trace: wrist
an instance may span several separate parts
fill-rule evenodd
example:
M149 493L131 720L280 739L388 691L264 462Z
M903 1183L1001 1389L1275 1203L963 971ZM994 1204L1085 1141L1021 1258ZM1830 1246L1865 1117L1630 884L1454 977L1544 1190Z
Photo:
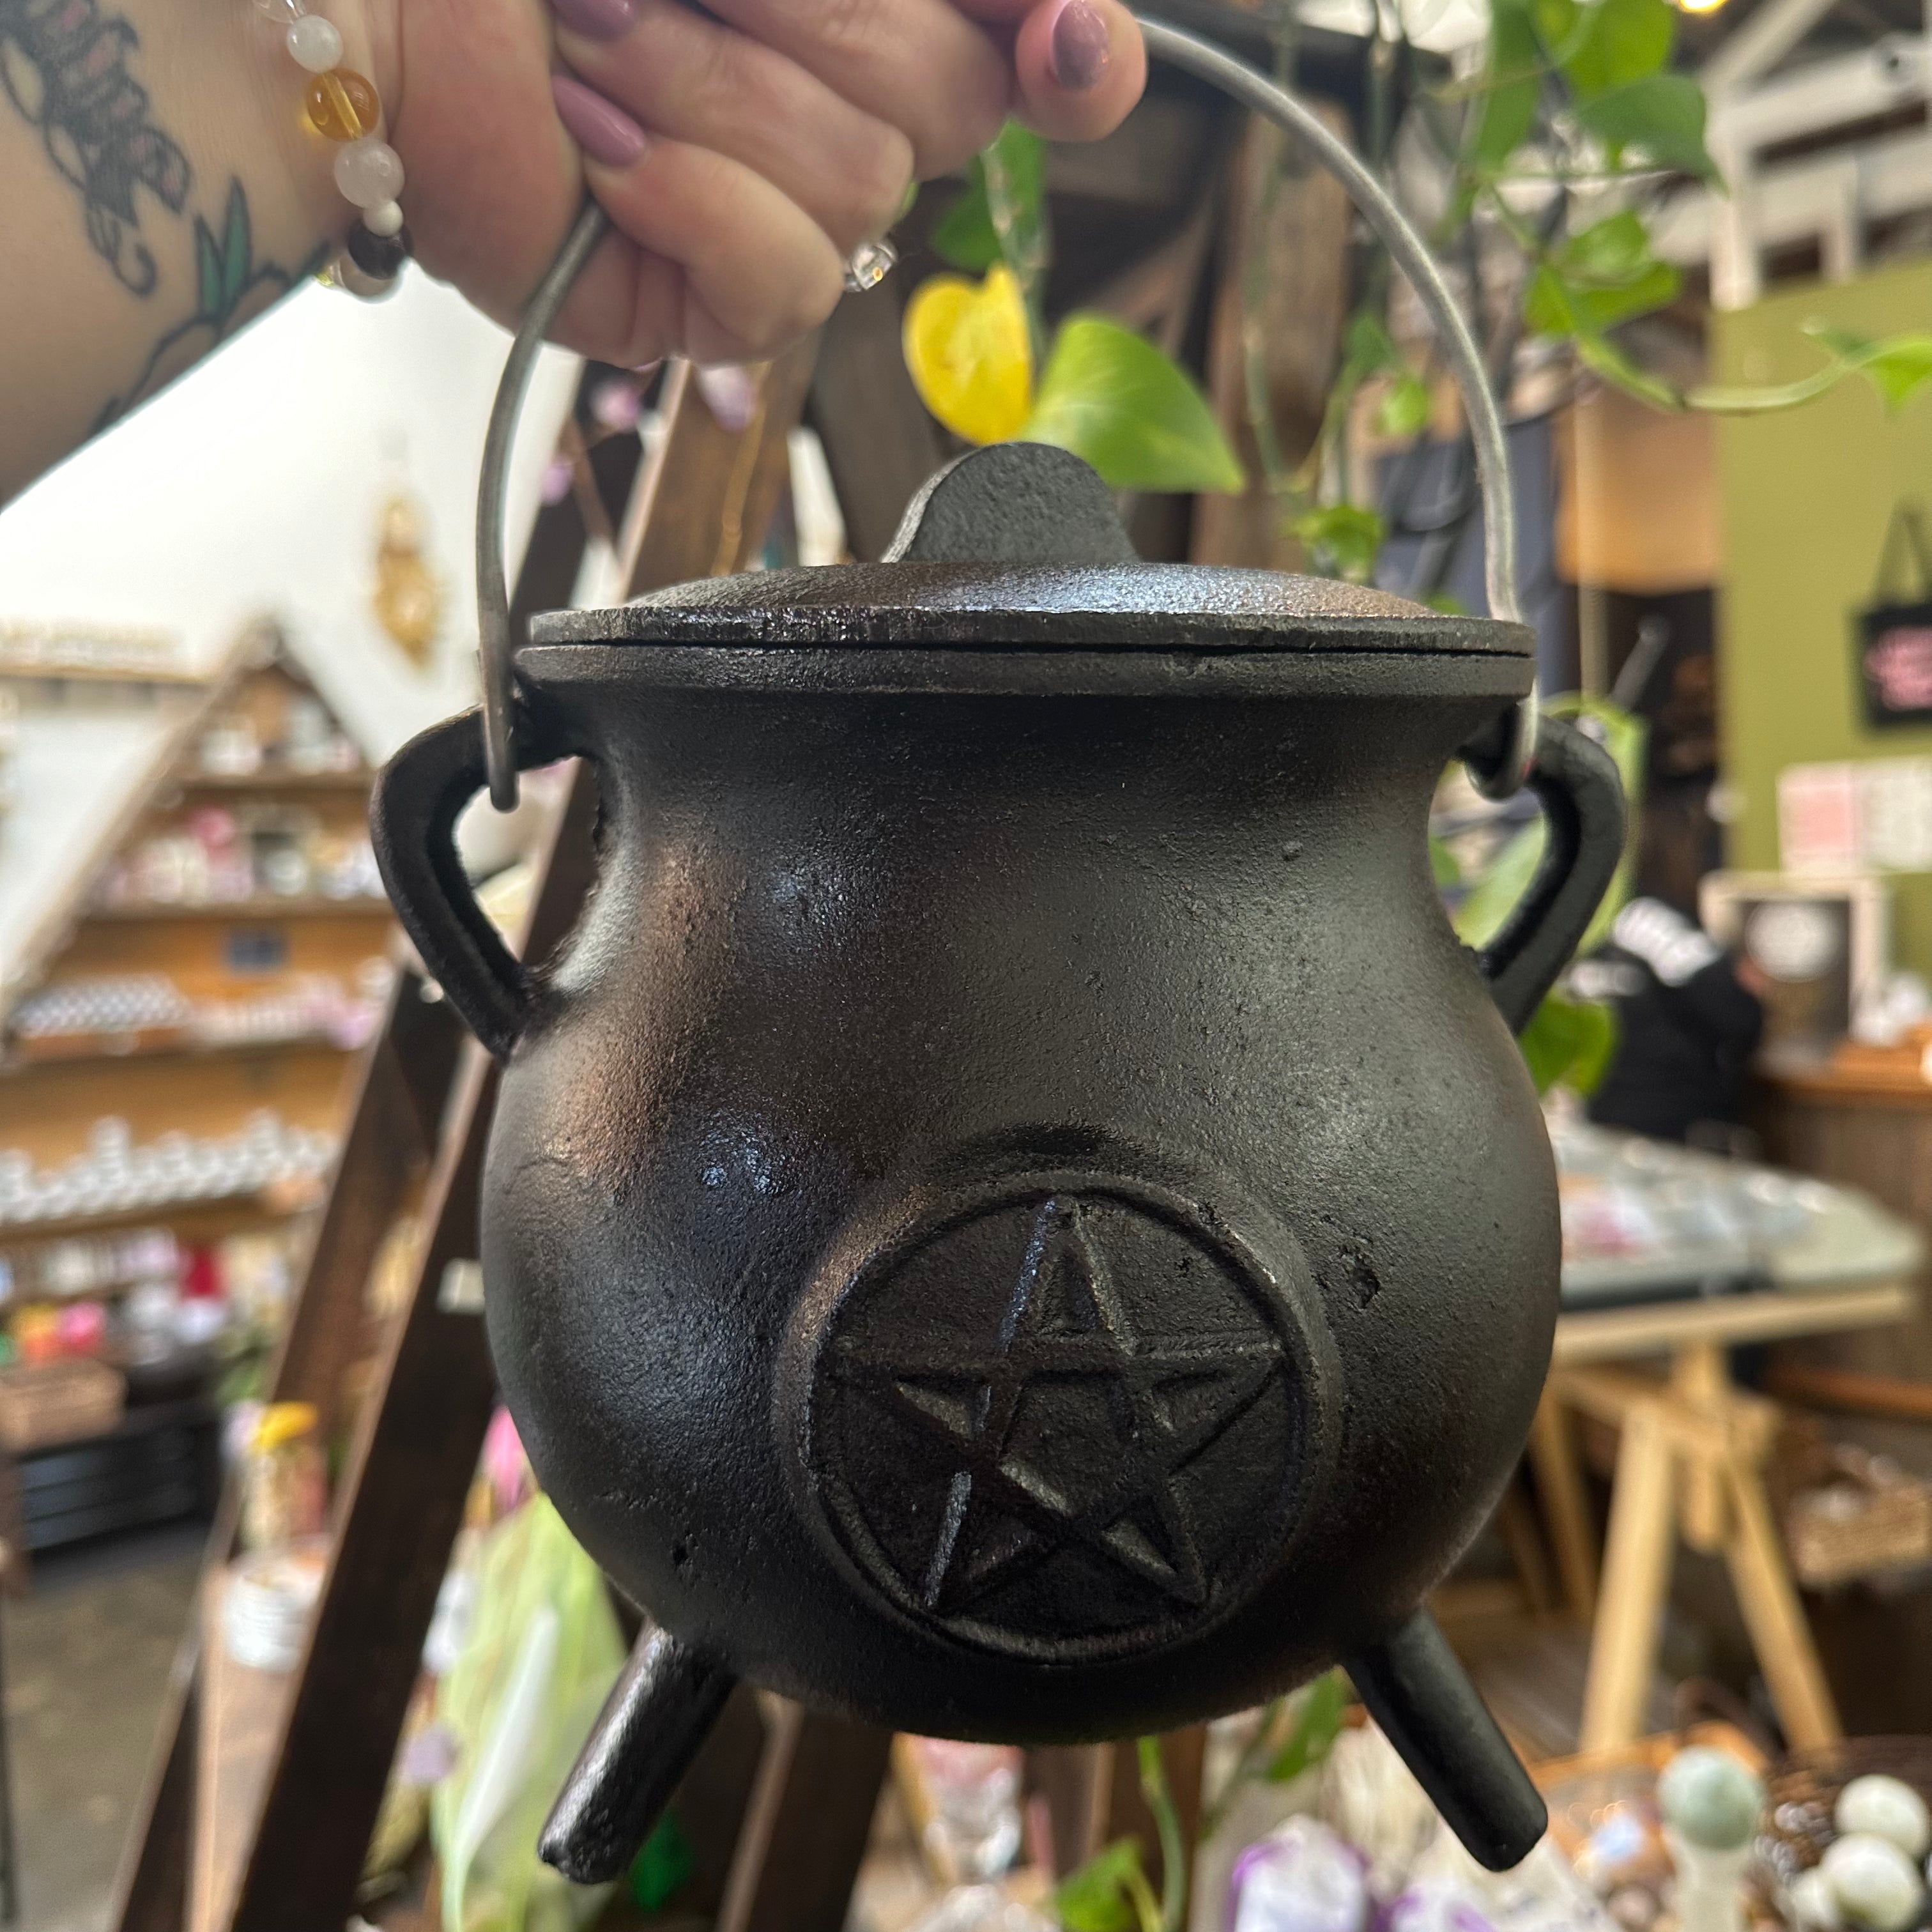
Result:
M386 140L399 106L393 32L380 32L376 8L364 0L221 0L217 12L226 14L239 81L232 96L233 140L253 158L236 166L236 177L245 182L258 226L286 236L280 259L307 261L340 249L362 212L338 186L334 167L350 140L336 122L334 138L317 126L308 107L311 91L326 75L329 82L326 101L344 102L349 94L365 111L373 100L379 118L364 131ZM305 65L290 45L290 28L304 21L310 63ZM317 46L322 50L322 69L313 66Z

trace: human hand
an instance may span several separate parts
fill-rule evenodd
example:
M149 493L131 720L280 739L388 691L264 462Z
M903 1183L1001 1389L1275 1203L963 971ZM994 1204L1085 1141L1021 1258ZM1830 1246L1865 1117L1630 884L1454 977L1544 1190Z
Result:
M509 322L560 244L589 184L614 227L584 273L554 332L566 344L602 361L634 366L675 352L707 362L766 357L824 319L840 296L844 259L890 226L913 180L950 172L989 142L1010 112L1058 139L1090 139L1112 130L1140 95L1146 67L1138 28L1118 0L716 0L704 8L674 0L344 0L363 9L365 42L408 177L403 200L418 260L500 320Z

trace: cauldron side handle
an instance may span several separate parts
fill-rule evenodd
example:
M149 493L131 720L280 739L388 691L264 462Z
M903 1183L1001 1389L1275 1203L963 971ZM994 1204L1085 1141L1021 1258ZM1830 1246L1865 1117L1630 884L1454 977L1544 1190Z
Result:
M430 972L484 1046L499 1058L507 1058L523 1029L532 1002L531 980L478 904L462 867L454 835L458 817L484 784L486 771L481 712L473 710L434 725L400 748L377 776L370 808L371 840L379 869L402 924Z
M1493 938L1476 956L1493 998L1513 1032L1522 1030L1581 940L1622 860L1625 838L1626 805L1616 765L1606 751L1580 730L1546 714L1540 719L1530 783L1542 806L1548 833L1543 857L1528 888Z
M574 1882L590 1886L620 1878L659 1819L734 1687L736 1678L647 1619L548 1820L538 1841L539 1856Z
M1547 1808L1430 1614L1420 1610L1387 1642L1346 1660L1346 1669L1364 1704L1465 1847L1486 1869L1508 1870L1529 1854L1547 1828Z

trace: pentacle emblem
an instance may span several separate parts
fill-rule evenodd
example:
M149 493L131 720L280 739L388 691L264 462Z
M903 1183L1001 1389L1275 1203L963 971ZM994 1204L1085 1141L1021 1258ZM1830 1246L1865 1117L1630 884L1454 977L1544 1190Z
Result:
M1007 1200L957 1215L861 1274L832 1310L815 1348L805 1446L811 1484L836 1539L859 1568L902 1609L965 1640L1006 1652L1066 1660L1142 1649L1191 1633L1234 1607L1291 1534L1310 1472L1306 1342L1281 1290L1177 1209L1140 1193L1090 1187Z

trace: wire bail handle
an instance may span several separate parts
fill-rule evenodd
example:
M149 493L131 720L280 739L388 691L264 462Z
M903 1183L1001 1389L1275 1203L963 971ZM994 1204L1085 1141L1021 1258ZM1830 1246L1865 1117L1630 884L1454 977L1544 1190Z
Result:
M1233 100L1286 130L1339 180L1410 283L1430 317L1461 394L1476 460L1484 521L1486 594L1491 616L1505 622L1522 622L1517 595L1514 508L1502 420L1479 348L1424 238L1360 158L1297 97L1251 65L1211 42L1156 20L1137 16L1149 52L1216 86ZM608 226L602 208L588 197L562 249L532 294L512 343L489 421L479 487L476 562L484 730L490 799L500 812L514 808L519 794L514 740L516 682L503 550L508 450L538 351L576 279ZM1463 754L1473 783L1486 797L1504 799L1518 790L1530 770L1538 728L1538 702L1534 688L1510 711L1499 748Z

